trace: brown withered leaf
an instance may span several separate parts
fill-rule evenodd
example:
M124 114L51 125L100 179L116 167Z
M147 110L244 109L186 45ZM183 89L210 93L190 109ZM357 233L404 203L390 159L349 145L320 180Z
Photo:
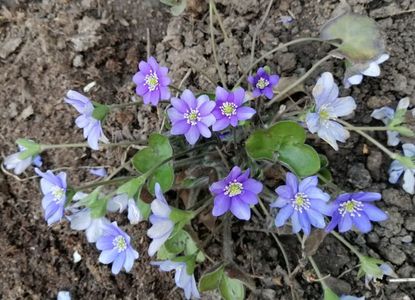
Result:
M320 245L323 241L327 234L323 229L316 229L312 231L310 235L305 242L304 249L306 255L309 256L313 256L317 251Z

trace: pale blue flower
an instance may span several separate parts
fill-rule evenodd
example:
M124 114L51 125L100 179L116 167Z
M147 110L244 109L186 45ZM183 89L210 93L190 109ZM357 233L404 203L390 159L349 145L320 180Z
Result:
M389 59L389 55L385 53L385 54L380 55L377 59L373 61L368 63L367 68L362 71L356 71L352 73L348 71L346 71L346 75L343 81L344 86L347 88L351 86L352 85L356 85L360 84L363 79L363 75L371 77L378 77L380 74L380 69L379 65ZM348 69L351 70L351 68Z
M105 168L94 168L89 170L90 173L99 177L103 177L107 176L107 172L106 172Z
M394 160L391 165L388 171L389 175L389 183L396 184L403 173L403 182L402 187L407 193L411 194L415 194L415 169L410 169L401 164L398 160ZM407 143L402 145L403 152L405 157L409 157L410 158L415 159L415 145L413 144Z
M55 175L49 170L43 173L37 168L35 168L35 172L42 178L40 181L41 189L44 196L42 200L42 207L44 211L46 222L50 225L61 220L64 214L64 208L66 201L66 187L67 189L66 176L67 176L65 172L61 172L57 175Z
M169 260L164 260L166 261L151 262L152 265L160 266L160 270L167 272L175 270L175 280L176 286L184 290L185 296L186 299L190 299L193 297L199 299L200 295L196 285L196 280L195 282L194 274L189 275L187 272L187 266L185 262L177 262Z
M103 217L97 218L92 218L91 214L91 210L89 208L85 208L67 217L69 220L71 229L81 231L85 230L88 242L95 243L98 239L103 233L104 226L110 224L110 222L107 218Z
M393 269L389 264L385 263L384 263L379 266L379 267L382 272L382 275L378 278L370 274L365 273L365 285L369 290L370 288L369 283L373 280L375 283L376 279L382 279L384 275L385 276L390 276L396 278L398 277L396 273L395 273Z
M97 248L102 251L99 257L99 261L104 264L108 264L112 263L112 267L111 271L115 275L119 273L123 267L128 272L132 269L134 261L138 259L139 255L137 251L133 249L130 243L130 237L123 231L119 228L116 222L113 222L104 226L104 230L102 236L97 240L96 245Z
M148 231L147 234L152 240L149 247L148 252L149 256L153 256L160 248L170 236L173 230L174 226L174 222L169 218L171 210L162 192L160 185L156 182L155 189L156 199L153 200L151 204L151 209L152 213L149 219L152 226Z
M70 292L68 291L59 291L57 296L57 300L71 300Z
M394 119L395 115L395 110L389 107L381 107L383 108L376 109L372 112L371 117L376 118L374 119L381 120L385 125L389 125L389 123ZM399 144L400 140L400 134L396 131L392 131L388 130L387 133L387 144L390 146L396 146ZM406 110L409 106L409 98L402 98L398 103L396 110Z
M127 194L125 193L122 194L117 195L108 201L107 206L107 210L111 212L116 212L117 210L120 214L121 213L127 209L128 213L127 217L129 218L130 224L137 224L144 219L141 212L137 206L136 202L133 198L129 198Z
M32 164L38 167L42 166L42 161L40 156L39 155L33 156L31 156L25 159L20 159L19 157L22 152L26 151L25 147L21 145L18 145L19 151L19 152L13 154L6 157L4 161L4 165L6 169L11 170L9 169L14 169L14 174L19 175L25 171Z
M349 96L339 98L339 90L333 79L332 73L326 72L321 75L312 91L316 104L315 109L311 112L307 113L306 118L306 123L308 128L311 133L317 133L319 137L326 141L331 146L336 150L338 150L338 146L336 141L345 142L350 134L342 125L335 121L338 117L350 115L356 107L356 104L353 98Z
M365 297L364 296L360 297L358 297L350 295L341 295L340 298L340 300L365 300Z

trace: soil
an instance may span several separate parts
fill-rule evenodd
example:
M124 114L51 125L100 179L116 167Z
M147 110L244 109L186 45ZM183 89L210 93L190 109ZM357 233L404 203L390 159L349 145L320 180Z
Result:
M204 1L189 1L192 7L181 17L172 17L166 7L153 0L132 1L128 0L110 1L99 0L55 1L3 0L0 18L0 44L1 154L5 156L15 151L14 140L23 137L47 143L65 143L82 141L81 131L74 128L74 111L63 102L63 96L68 89L80 90L90 82L97 82L88 94L95 100L107 103L129 102L134 96L134 87L131 78L137 68L137 62L147 56L147 29L150 33L150 52L171 69L172 82L177 86L191 68L186 61L190 60L216 82L220 79L215 70L210 41L208 7ZM84 233L72 231L66 222L50 227L44 222L40 206L40 196L37 180L19 181L0 172L0 269L0 299L55 299L59 290L68 290L74 299L182 299L182 292L175 288L170 274L162 273L149 265L150 258L145 254L149 242L145 234L147 227L145 223L132 227L121 217L116 218L130 235L141 256L131 273L112 276L108 267L98 263L98 252L93 245L87 243ZM391 262L400 277L415 277L415 215L414 210L415 200L396 186L387 184L387 171L390 161L379 150L353 133L337 153L324 143L318 143L319 150L327 155L335 182L345 190L368 190L381 192L384 200L378 205L390 214L389 220L374 226L374 231L367 235L347 234L346 238L356 243L363 252ZM358 102L358 109L350 121L355 124L378 124L369 117L372 110L385 105L393 105L406 95L415 100L415 25L413 13L397 13L415 7L415 1L349 0L355 12L369 15L376 18L385 34L391 58L382 65L382 75L378 78L365 78L362 84L342 93L350 93ZM235 260L247 273L255 275L256 290L248 293L248 299L291 299L281 254L272 238L261 232L241 231L246 224L237 223L233 225ZM243 69L249 65L252 36L269 2L256 0L218 0L217 4L230 38L230 46L224 41L218 26L215 34L220 58L230 87L239 79L238 61ZM319 28L337 6L337 1L315 1L281 0L275 2L268 18L258 36L257 57L281 43L300 37L316 36ZM365 295L369 299L415 299L414 284L380 284L377 291L364 288L364 280L356 279L358 260L329 235L320 247L315 258L323 273L331 275L337 293ZM67 171L73 184L95 178L80 166L117 166L123 158L122 150L106 150L97 152L81 149L50 151L42 155L45 168L70 167ZM105 129L112 142L127 139L144 139L161 125L160 112L147 106L118 112L109 118ZM264 62L284 77L301 74L326 53L328 48L318 43L292 47L281 53L277 53ZM312 268L307 264L296 277L294 287L302 299L321 299L320 284L313 282ZM281 239L288 253L292 267L302 261L295 236L282 234ZM215 86L197 71L193 71L184 84L191 89L213 91ZM329 60L320 70L331 70L340 81L343 73L342 61ZM211 256L219 258L221 241L219 235L206 250ZM286 27L279 18L290 13L295 17L294 22ZM248 227L263 228L254 217ZM83 259L74 264L73 255L77 250ZM315 83L313 78L305 82L308 89ZM339 279L334 279L348 269L353 269ZM385 136L381 133L374 135L384 142ZM21 178L32 176L32 171L27 171ZM215 293L205 298L219 298Z

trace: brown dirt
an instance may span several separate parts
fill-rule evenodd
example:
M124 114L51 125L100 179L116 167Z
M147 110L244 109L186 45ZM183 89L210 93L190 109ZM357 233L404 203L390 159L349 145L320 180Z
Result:
M174 83L178 84L189 69L184 59L190 59L218 82L211 53L206 5L202 5L201 11L174 18L156 1L108 1L98 0L18 1L6 0L0 19L0 97L2 105L0 133L1 153L6 156L15 150L14 141L22 136L46 143L74 142L82 140L81 132L73 127L74 111L63 102L63 96L68 89L80 89L92 80L98 82L91 93L93 99L107 103L129 102L134 93L131 78L137 67L137 61L146 57L146 29L150 28L152 52L171 69ZM54 299L59 290L69 290L74 299L181 299L182 293L175 289L171 276L149 266L146 251L149 242L145 236L146 224L133 227L125 226L141 256L131 273L112 276L108 267L97 263L98 253L93 245L88 244L83 233L71 231L66 222L48 228L42 217L38 183L32 180L20 182L0 172L0 269L0 299ZM335 152L322 143L320 148L330 159L335 181L347 190L367 188L384 193L383 207L392 217L367 236L346 235L364 251L393 262L397 273L403 277L415 277L414 242L402 242L403 237L414 237L413 227L408 220L414 220L415 199L386 184L389 162L386 158L376 159L381 154L368 143L369 156L361 154L366 141L353 134L341 151ZM377 18L386 36L391 59L383 65L381 78L366 79L362 85L350 89L359 107L352 121L358 125L373 122L369 117L371 110L407 96L415 97L414 14L392 15L415 6L414 1L349 0L356 12L369 14ZM236 260L248 273L257 275L257 292L249 294L250 299L290 299L289 288L277 285L284 273L284 264L273 240L257 232L248 232L240 237L243 223L234 227ZM282 1L276 1L267 22L258 37L257 53L263 53L279 44L301 36L316 35L319 27L331 14L338 1ZM235 51L243 67L248 66L252 35L269 1L249 0L218 0L218 9L223 15L225 25L232 37L231 52L217 31L218 50L230 85L238 78ZM125 139L142 139L159 126L158 112L153 109L141 108L118 113L110 118L106 131L113 141ZM94 152L77 149L65 151L52 151L42 155L46 167L101 165L117 166L123 154L117 150ZM314 45L293 47L283 53L276 54L266 62L272 69L285 76L302 72L327 51L325 47ZM380 294L365 289L362 280L356 280L356 269L342 278L340 291L364 295L369 299L414 299L414 285L382 285ZM319 250L316 259L323 272L336 276L357 264L356 258L334 240L328 237ZM298 277L298 292L305 299L321 299L319 284L308 284L303 277L312 269L308 265ZM214 86L194 71L185 85L196 90L213 90ZM74 184L93 178L85 172L69 169L69 176ZM278 22L280 16L288 14L289 9L297 18L288 29ZM333 70L337 78L341 78L343 71L341 62L327 62L323 69ZM288 250L298 246L290 235L281 237ZM209 254L219 256L220 240L209 245ZM82 255L81 263L73 264L72 255L76 249ZM289 251L290 260L294 266L298 260L298 251ZM1 45L11 40L17 46L6 52ZM255 218L250 225L260 227ZM314 84L311 78L306 86Z

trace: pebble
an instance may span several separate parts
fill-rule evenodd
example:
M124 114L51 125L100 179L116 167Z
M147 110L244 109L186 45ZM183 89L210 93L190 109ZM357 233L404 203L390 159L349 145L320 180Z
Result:
M413 240L412 236L408 235L407 235L403 237L402 236L401 241L404 243L411 243Z
M405 219L404 226L407 230L411 231L415 231L415 216L410 216Z
M392 104L392 100L390 98L382 96L373 96L369 98L367 102L367 107L371 109L374 109L379 108L385 106L391 105Z
M366 166L368 170L369 170L372 177L378 182L381 178L382 173L381 170L381 166L383 162L383 156L381 152L376 150L373 150L369 155L367 159Z
M400 191L396 189L390 188L391 189L387 189L382 192L382 198L384 202L390 205L393 205L400 208L404 210L410 211L413 209L413 205L411 199L411 197L406 193Z
M395 245L385 245L384 247L380 247L380 250L382 254L386 257L386 259L396 265L401 265L405 262L406 258L406 254Z
M73 60L73 66L79 68L84 66L83 57L82 55L76 55L74 59Z
M363 189L367 188L371 185L372 181L372 180L371 176L369 172L365 167L363 163L355 163L348 171L348 180L355 188L359 189Z

